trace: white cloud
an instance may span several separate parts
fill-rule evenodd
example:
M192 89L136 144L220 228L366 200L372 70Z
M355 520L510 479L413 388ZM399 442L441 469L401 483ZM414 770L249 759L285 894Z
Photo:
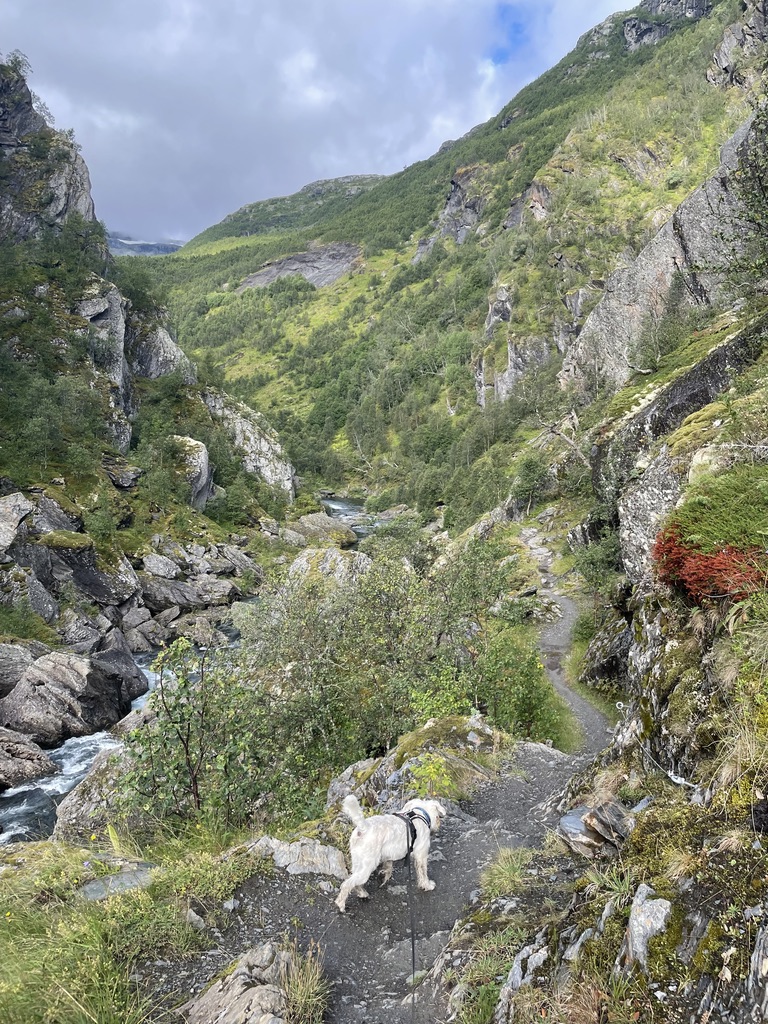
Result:
M35 71L31 85L50 106L60 127L74 127L91 171L98 214L111 226L137 234L194 233L247 202L294 191L311 180L348 173L393 172L436 151L442 141L459 136L497 112L526 82L548 68L574 44L578 35L620 6L613 0L415 0L292 0L216 0L131 0L131 4L86 0L64 4L59 0L5 0L0 8L0 36L8 50L18 48L27 54ZM489 58L508 41L500 37L500 7L524 24L526 45L504 63Z

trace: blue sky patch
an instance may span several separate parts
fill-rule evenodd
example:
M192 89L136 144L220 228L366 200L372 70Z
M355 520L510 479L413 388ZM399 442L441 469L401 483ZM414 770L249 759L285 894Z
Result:
M490 51L488 55L491 61L496 65L506 64L514 54L529 43L529 24L512 4L506 3L499 3L496 8L494 21L497 38L496 44Z

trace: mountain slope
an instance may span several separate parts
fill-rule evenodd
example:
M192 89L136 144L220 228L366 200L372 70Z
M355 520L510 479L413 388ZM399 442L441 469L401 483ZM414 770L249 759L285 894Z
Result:
M684 5L652 2L628 16L616 16L583 37L572 54L513 100L499 115L440 153L350 200L343 213L319 210L313 227L246 237L237 221L216 226L216 241L199 239L171 259L152 264L152 272L168 288L180 338L195 357L222 368L230 385L274 418L302 475L378 493L383 504L405 499L428 511L442 499L454 524L464 524L501 498L509 487L511 462L529 430L565 412L567 399L551 386L562 355L570 353L586 316L599 299L609 271L633 258L680 202L719 163L719 148L747 113L743 90L711 84L712 59L740 5L732 3ZM289 277L262 289L241 291L240 284L265 264L334 240L360 244L359 257L337 283L314 290ZM579 375L591 373L587 357Z

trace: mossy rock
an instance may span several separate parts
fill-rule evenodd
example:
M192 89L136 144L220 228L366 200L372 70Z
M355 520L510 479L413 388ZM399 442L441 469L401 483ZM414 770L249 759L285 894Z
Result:
M40 537L37 543L41 546L53 549L66 549L82 551L94 548L94 543L91 537L87 534L62 530L58 530L44 535Z

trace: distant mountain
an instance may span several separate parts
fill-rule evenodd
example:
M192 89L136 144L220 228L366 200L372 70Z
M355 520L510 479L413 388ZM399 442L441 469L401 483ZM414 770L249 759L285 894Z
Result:
M129 237L125 237L115 232L108 232L107 239L109 250L113 255L120 256L141 255L145 256L166 255L177 251L184 243L180 241L170 240L155 242L139 240L135 240Z

